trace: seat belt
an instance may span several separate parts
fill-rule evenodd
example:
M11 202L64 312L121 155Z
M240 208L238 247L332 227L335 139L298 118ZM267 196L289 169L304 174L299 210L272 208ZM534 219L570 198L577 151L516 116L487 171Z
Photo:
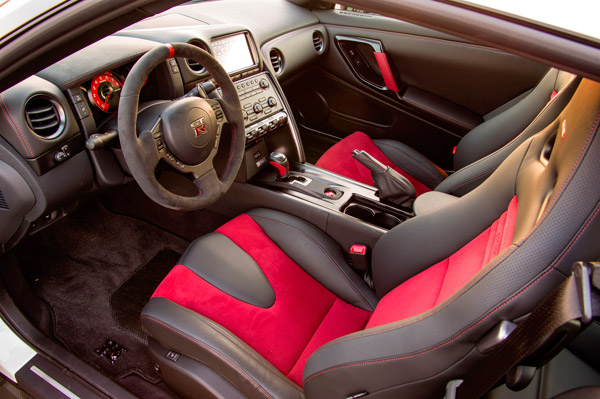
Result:
M515 366L532 362L534 367L539 367L549 360L562 349L567 342L573 338L591 322L594 316L600 316L600 262L575 262L572 267L572 274L564 281L548 296L494 349L485 362L484 366L476 369L463 380L452 380L447 384L445 399L468 399L479 398L490 390L502 377L515 370Z

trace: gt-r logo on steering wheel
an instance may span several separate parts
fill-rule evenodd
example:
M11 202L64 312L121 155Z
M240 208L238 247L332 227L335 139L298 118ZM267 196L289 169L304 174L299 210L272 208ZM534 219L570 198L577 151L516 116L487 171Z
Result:
M195 137L198 137L202 135L207 133L208 131L206 124L204 122L204 117L202 117L190 123L192 128L193 128L195 133Z

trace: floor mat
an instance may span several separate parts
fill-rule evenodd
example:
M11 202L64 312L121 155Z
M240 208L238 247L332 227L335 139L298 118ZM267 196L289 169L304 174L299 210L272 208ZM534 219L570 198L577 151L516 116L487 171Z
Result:
M80 357L113 378L119 379L132 373L141 375L148 381L159 382L159 377L154 369L147 350L146 338L139 328L139 310L145 295L149 296L160 281L163 272L173 266L178 254L183 253L189 242L145 222L130 217L118 216L108 211L97 201L92 201L72 214L24 241L17 250L20 265L34 292L50 305L55 316L54 335ZM128 350L112 364L107 358L98 356L94 351L103 345L109 338ZM132 300L131 306L124 309L118 309L128 298ZM131 289L139 289L145 284L141 293L132 294Z
M146 339L139 321L142 308L149 300L157 285L166 275L177 262L181 254L171 249L160 251L149 263L142 267L113 293L110 299L110 303L115 321L119 324L120 327L136 335L142 339Z

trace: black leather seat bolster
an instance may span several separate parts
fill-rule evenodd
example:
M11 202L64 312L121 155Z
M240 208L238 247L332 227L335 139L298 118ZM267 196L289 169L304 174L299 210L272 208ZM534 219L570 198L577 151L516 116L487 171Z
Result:
M397 166L428 187L433 189L447 177L447 174L433 162L409 146L394 140L379 139L374 141L375 145Z
M512 140L497 150L463 167L451 175L434 189L434 190L456 195L461 196L472 190L488 178L509 154L525 141L542 130L553 121L566 106L571 99L581 80L580 78L574 78L569 80L567 85L545 109L541 111L522 132Z
M266 209L256 209L247 213L280 248L295 262L314 278L340 298L355 306L368 311L373 311L378 301L374 293L354 271L348 266L338 245L329 237L312 225L296 217L277 211Z
M454 159L454 168L458 170L485 156L509 142L528 126L529 124L550 100L559 71L555 69L550 69L534 89L527 96L507 110L493 118L489 119L472 130L463 137L457 147Z
M527 142L511 155L494 176L494 178L483 183L496 186L493 190L479 189L470 193L459 201L455 201L439 209L408 220L388 232L376 244L372 261L376 293L380 298L397 286L420 272L446 258L469 242L493 223L507 208L510 201L515 195L514 182L520 166L528 148Z
M245 252L225 235L217 233L210 233L194 241L182 256L178 263L187 267L207 282L239 300L263 308L269 308L275 303L275 294L272 287L258 264Z
M152 298L143 310L141 318L143 328L156 340L164 345L168 345L168 349L195 359L202 359L202 362L219 373L233 384L242 392L252 398L295 398L300 399L304 397L302 389L292 382L250 347L222 326L165 298Z

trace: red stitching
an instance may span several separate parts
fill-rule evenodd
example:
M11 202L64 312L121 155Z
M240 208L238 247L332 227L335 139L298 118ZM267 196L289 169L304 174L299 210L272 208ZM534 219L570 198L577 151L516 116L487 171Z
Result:
M391 331L411 325L423 320L433 315L446 307L452 303L462 294L478 282L491 270L498 264L502 262L511 252L510 251L503 254L496 262L489 265L481 271L482 274L469 282L458 291L449 299L433 309L422 314L409 319L404 323L400 321L396 323L403 323L399 325L394 323L396 325L384 329L362 334L358 336L343 338L343 337L322 346L316 352L318 352L327 347L339 342L376 335Z
M213 348L189 335L151 316L144 315L141 319L145 318L150 319L156 322L177 333L182 335L191 340L195 342L199 345L213 353L229 364L234 368L238 370L257 388L267 397L273 399L273 397L269 394L251 377L238 365L230 359Z
M600 210L600 207L597 207L595 212L567 249L563 253L555 262L553 266L549 268L537 278L513 296L509 298L492 310L478 321L467 328L454 337L434 347L424 351L412 354L392 358L376 360L339 366L322 371L306 379L306 382L314 378L327 372L333 371L344 368L357 366L373 364L404 359L418 356L429 353L454 341L474 328L488 318L494 313L526 291L528 289L555 269L556 265L562 260L574 245L596 216ZM379 331L380 333L385 331Z
M371 361L344 365L324 370L307 378L306 383L314 378L327 372L349 367L373 364L404 359L419 356L433 351L454 341L474 328L508 303L512 301L555 269L556 265L561 261L572 248L597 215L600 210L600 205L596 205L595 211L567 248L550 267L533 281L514 295L500 304L474 324L464 330L454 337L434 347L424 351L416 353L392 358L375 360ZM540 224L557 199L579 165L582 156L587 150L600 116L600 111L598 111L596 118L588 136L580 153L572 168L570 173L564 181L551 204L550 204L540 220L523 240L519 244L523 243ZM423 319L421 318L410 323L371 333L372 335L389 331L412 324ZM350 337L345 340L361 338L369 335L361 335L358 337ZM468 287L472 286L475 282L480 280L485 275L481 275L479 279L470 284ZM467 286L459 292L464 292ZM333 342L341 342L341 340L337 340ZM456 294L455 298L460 296ZM440 307L436 312L442 309ZM425 318L432 314L428 314ZM509 254L507 253L504 258Z
M22 130L13 117L4 100L3 93L0 96L3 106L3 112L5 108L9 121L9 123L12 127L19 139L26 153L32 157L33 157L33 153L29 144Z

